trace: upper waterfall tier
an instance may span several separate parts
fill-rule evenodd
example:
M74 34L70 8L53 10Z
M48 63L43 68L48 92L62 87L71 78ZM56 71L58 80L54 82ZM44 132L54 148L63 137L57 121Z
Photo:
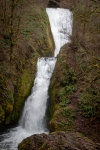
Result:
M57 56L59 52L61 47L65 44L70 41L70 37L72 34L72 24L73 20L72 22L73 18L72 20L72 14L68 9L56 8L47 8L46 11L48 15L48 16L50 22L51 30L53 37L55 45L54 57L56 57Z

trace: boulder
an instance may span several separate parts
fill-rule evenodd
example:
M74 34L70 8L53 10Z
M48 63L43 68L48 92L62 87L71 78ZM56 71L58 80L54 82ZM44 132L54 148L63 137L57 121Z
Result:
M18 149L19 150L99 150L100 148L100 144L95 143L92 141L88 139L82 135L78 133L72 132L67 132L59 131L61 132L57 132L49 134L48 135L43 133L44 134L41 134L33 135L25 139L19 144Z

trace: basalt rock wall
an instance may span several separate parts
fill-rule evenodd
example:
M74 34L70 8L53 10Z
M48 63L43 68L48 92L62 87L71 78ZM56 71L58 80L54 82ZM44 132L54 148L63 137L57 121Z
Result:
M80 0L68 1L59 1L59 6L65 8L69 8L73 13L73 32L71 37L71 42L67 44L62 47L60 53L57 58L57 62L52 77L49 90L50 97L48 110L49 116L48 115L49 121L49 127L51 132L58 131L77 131L82 133L90 138L95 141L100 141L98 132L100 129L99 125L100 123L100 85L100 52L99 54L100 46L99 42L100 36L100 32L99 28L100 18L99 14L100 8L100 1L94 1L89 0L88 2ZM55 1L54 7L57 6ZM53 2L51 6L54 4ZM50 1L49 6L50 6Z
M3 128L6 125L15 124L17 121L19 117L24 103L31 90L35 76L37 59L40 57L53 56L54 42L53 44L52 35L50 29L49 21L45 10L47 3L45 0L43 3L39 1L38 2L33 0L29 1L17 1L14 4L15 1L5 1L5 4L3 1L0 1L0 12L1 16L0 25L1 26L0 31L0 96L0 124Z

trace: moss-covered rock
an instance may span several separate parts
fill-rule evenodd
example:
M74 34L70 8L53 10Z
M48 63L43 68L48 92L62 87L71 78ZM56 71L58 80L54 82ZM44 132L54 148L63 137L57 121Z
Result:
M49 117L50 121L49 123L50 131L57 131L62 130L64 131L73 129L74 114L73 116L74 110L73 108L69 108L70 102L71 104L71 100L70 98L74 91L75 91L76 87L77 80L77 76L74 70L67 62L67 58L65 48L66 46L62 48L60 53L57 59L57 62L54 71L51 81L49 91L50 95L49 108Z
M0 102L1 105L0 110L1 114L0 118L0 124L2 125L3 124L8 125L16 123L20 115L22 107L26 98L30 94L31 88L33 84L36 71L37 58L42 57L52 56L53 54L54 45L50 28L48 17L46 13L45 7L45 1L43 6L41 8L41 4L38 3L34 1L27 1L22 3L16 4L15 9L15 11L19 14L15 15L13 22L13 37L11 34L11 41L9 40L5 40L3 36L1 41L3 44L3 41L8 41L7 45L1 44L0 71L0 95L1 93ZM7 4L7 5L9 9L8 10L10 14L10 3ZM13 43L12 48L11 45L10 41L14 42ZM11 26L8 26L9 30L11 30ZM18 23L18 18L15 18L19 17L20 21ZM6 17L10 17L7 15L6 13ZM21 10L21 14L19 13ZM2 8L1 11L2 13Z
M99 51L100 47L99 41L100 37L100 31L99 26L100 22L98 22L99 18L100 5L99 0L92 0L94 1L88 0L88 4L86 1L71 0L73 1L68 0L66 1L60 1L60 6L65 8L69 8L72 11L73 15L73 33L71 37L72 43L70 43L63 47L58 57L58 60L52 77L49 91L50 95L49 108L48 107L49 115L49 123L50 131L65 130L69 130L69 128L65 128L67 127L66 123L67 123L66 119L61 115L62 109L71 108L74 112L75 116L73 120L73 125L69 127L71 127L70 130L73 130L81 132L88 136L94 140L98 140L99 141L100 139L98 139L99 135L97 133L100 128L99 126L100 122L100 66L100 55ZM65 118L68 118L67 114ZM61 127L59 127L59 124L61 124ZM71 82L74 80L76 82ZM64 121L65 119L65 123L63 123Z
M1 105L0 108L0 123L1 125L3 121L4 123L5 117L5 113Z
M100 144L95 143L82 135L78 133L72 132L55 132L51 134L46 135L48 134L46 134L34 135L23 140L18 146L18 150L58 150L58 149L62 150L66 149L71 150L93 150L98 149L100 148Z
M23 19L25 22L24 24L22 23L23 28L24 26L22 36L27 39L29 39L29 41L28 45L33 49L35 55L35 53L36 53L40 55L41 56L52 56L53 52L53 39L51 37L52 34L51 34L48 18L46 12L47 11L43 8L40 8L37 4L33 4L35 5L31 6L31 10L27 10L30 11L25 13L24 12ZM30 34L31 32L31 36L30 38Z

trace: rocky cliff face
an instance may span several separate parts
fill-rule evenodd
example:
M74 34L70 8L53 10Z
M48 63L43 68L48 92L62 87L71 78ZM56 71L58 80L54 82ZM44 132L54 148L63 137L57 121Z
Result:
M36 70L36 68L37 58L43 56L52 56L53 54L54 45L53 42L48 19L45 9L45 0L42 6L41 4L43 3L36 2L32 0L30 1L21 2L16 2L15 6L11 5L10 1L6 2L5 0L6 5L4 5L3 1L0 2L2 7L0 11L1 11L2 16L0 22L1 26L0 33L0 54L1 52L0 59L0 96L1 94L0 101L0 125L5 125L14 124L18 119L24 102L26 98L29 94L33 83ZM11 22L6 26L6 22L9 19ZM16 22L16 18L17 19L21 20L18 23L18 20ZM12 8L14 9L12 13ZM8 11L9 13L11 15L8 15ZM13 12L13 16L11 16L12 14ZM5 15L5 19L4 17L3 15ZM11 27L11 23L12 21L12 25Z
M90 138L95 141L100 141L98 133L100 129L99 125L100 123L99 118L100 120L100 62L100 56L99 51L100 47L99 42L100 34L100 30L98 30L99 22L98 23L99 18L98 14L100 3L99 1L88 1L88 7L86 2L76 0L72 5L72 1L66 1L68 2L62 1L60 3L61 8L63 6L71 9L73 13L74 22L73 23L73 34L71 38L72 42L62 47L59 55L58 56L57 62L51 81L49 90L50 96L48 112L49 110L49 126L51 132L58 131L77 131L82 133Z
M48 111L49 125L50 132L55 132L48 135L43 134L39 135L34 135L24 140L19 145L19 150L30 149L44 150L51 149L56 150L60 149L65 150L63 149L81 150L100 149L99 144L98 146L91 141L75 132L79 132L83 134L94 141L98 142L100 141L98 132L100 129L99 123L100 125L100 92L99 94L100 88L100 55L99 51L100 47L99 42L100 34L99 25L99 21L100 1L94 1L89 0L88 2L80 0L69 1L61 0L63 1L50 0L48 3L48 7L54 7L54 8L58 7L69 8L73 13L74 22L73 25L73 34L71 38L72 42L62 47L59 55L58 56L57 61L51 81L49 92L50 95ZM65 132L60 132L64 130ZM66 131L71 131L67 133Z
M28 138L22 142L19 146L19 150L32 149L42 149L40 150L54 149L58 150L59 149L78 149L85 150L100 149L100 147L96 145L92 142L86 140L81 136L76 133L57 132L58 131L77 131L82 133L90 138L94 141L100 142L100 137L98 132L100 129L100 73L100 55L99 51L100 47L99 41L100 37L100 27L99 29L100 21L99 17L100 9L100 4L99 0L88 0L88 2L81 0L61 0L37 0L39 1L34 0L28 1L28 0L22 3L22 9L20 17L20 27L16 36L15 32L17 28L13 28L14 32L13 35L16 40L12 40L13 44L13 48L11 52L11 40L8 35L3 29L3 18L1 19L0 24L1 28L0 33L1 46L0 47L1 54L0 58L1 62L0 69L0 88L1 93L0 104L0 124L11 124L18 119L21 109L25 99L29 93L34 79L37 58L41 56L48 56L52 55L53 45L52 37L50 31L48 19L44 8L49 7L58 7L69 8L73 13L74 20L73 25L73 34L71 38L72 42L62 47L61 51L58 57L58 61L55 68L52 78L49 91L50 92L50 96L48 112L49 124L50 131L52 132L56 131L57 133L48 135L43 134L41 135L35 135ZM59 70L63 70L59 72L59 77L58 74ZM16 27L16 23L14 23L15 27ZM1 5L2 7L2 0Z

